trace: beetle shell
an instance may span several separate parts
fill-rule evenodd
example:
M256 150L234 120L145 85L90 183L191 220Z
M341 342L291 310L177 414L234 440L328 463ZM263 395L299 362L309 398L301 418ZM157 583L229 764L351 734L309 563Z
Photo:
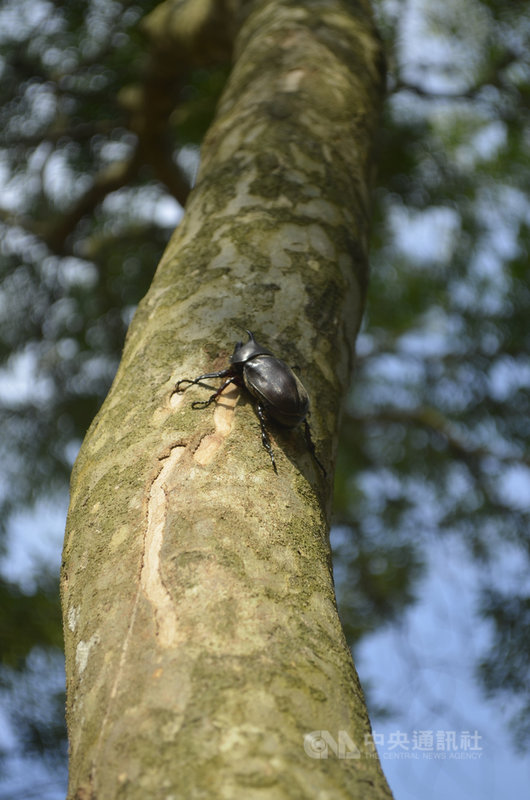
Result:
M291 369L284 361L273 356L260 353L258 357L252 358L244 363L243 376L246 388L263 406L269 417L286 427L293 428L305 419L309 410L309 399L306 391L302 383Z

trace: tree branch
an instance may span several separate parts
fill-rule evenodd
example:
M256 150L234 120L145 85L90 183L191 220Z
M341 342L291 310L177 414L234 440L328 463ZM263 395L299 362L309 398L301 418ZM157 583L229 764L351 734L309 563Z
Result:
M221 0L214 3L195 0L165 0L143 19L141 28L150 41L150 61L140 90L124 94L130 104L129 109L132 113L132 126L139 139L139 147L143 157L152 167L157 177L181 205L185 205L190 189L189 181L172 156L173 147L169 130L169 118L177 103L183 79L192 68L230 61L236 28L234 18L240 3Z
M34 232L38 234L51 250L58 255L65 255L67 251L66 240L83 217L93 212L97 205L103 201L106 196L128 184L137 173L141 163L136 150L128 160L112 163L98 174L94 179L92 185L78 201L69 212L63 215L53 224L49 226L40 226L36 224Z
M504 463L522 463L530 465L530 459L523 454L499 454L489 448L473 445L470 440L465 434L459 433L453 423L441 411L429 406L423 406L412 409L400 409L389 407L379 409L376 413L367 415L361 414L346 413L345 418L355 423L368 425L393 422L405 424L413 424L431 430L443 438L448 446L455 455L467 461L471 459L479 461L485 458L494 458Z

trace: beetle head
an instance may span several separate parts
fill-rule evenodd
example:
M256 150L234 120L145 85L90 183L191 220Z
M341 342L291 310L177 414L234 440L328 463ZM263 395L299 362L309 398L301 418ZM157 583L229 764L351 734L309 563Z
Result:
M254 338L253 333L247 330L249 338L247 343L237 342L233 353L230 360L232 364L242 364L259 355L266 355L273 356L273 354L270 350L256 342Z

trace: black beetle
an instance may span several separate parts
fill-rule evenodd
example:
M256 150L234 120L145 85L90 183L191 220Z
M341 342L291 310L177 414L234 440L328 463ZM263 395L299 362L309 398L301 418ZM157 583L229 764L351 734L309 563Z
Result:
M222 371L203 374L194 379L180 379L176 385L176 392L182 392L181 386L184 382L192 385L211 378L227 378L215 393L206 400L192 402L192 408L205 408L215 401L225 388L231 383L245 387L256 400L256 409L260 424L262 442L270 456L273 467L277 473L276 463L265 424L266 416L288 428L293 428L303 422L307 445L315 461L326 477L326 471L316 454L307 419L309 412L309 398L304 386L289 366L282 360L278 358L267 348L257 343L252 332L246 330L249 337L247 343L238 342L230 359L230 366Z

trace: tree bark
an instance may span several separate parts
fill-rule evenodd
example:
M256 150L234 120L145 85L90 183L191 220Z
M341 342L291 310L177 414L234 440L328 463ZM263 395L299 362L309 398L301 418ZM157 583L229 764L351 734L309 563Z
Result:
M370 727L363 696L336 611L328 541L332 467L339 412L351 375L355 337L360 324L366 288L371 148L382 92L381 50L367 2L261 0L245 4L246 18L237 36L233 71L202 150L201 170L183 218L133 319L116 379L84 442L73 472L62 577L67 673L67 718L70 741L70 798L268 798L382 798L391 796L370 741ZM190 401L209 396L197 386L180 395L174 392L176 380L225 367L234 344L247 328L296 368L312 398L311 424L318 452L329 470L326 482L307 451L302 433L269 426L279 470L276 476L260 439L258 422L248 395L232 388L214 407L193 411Z

